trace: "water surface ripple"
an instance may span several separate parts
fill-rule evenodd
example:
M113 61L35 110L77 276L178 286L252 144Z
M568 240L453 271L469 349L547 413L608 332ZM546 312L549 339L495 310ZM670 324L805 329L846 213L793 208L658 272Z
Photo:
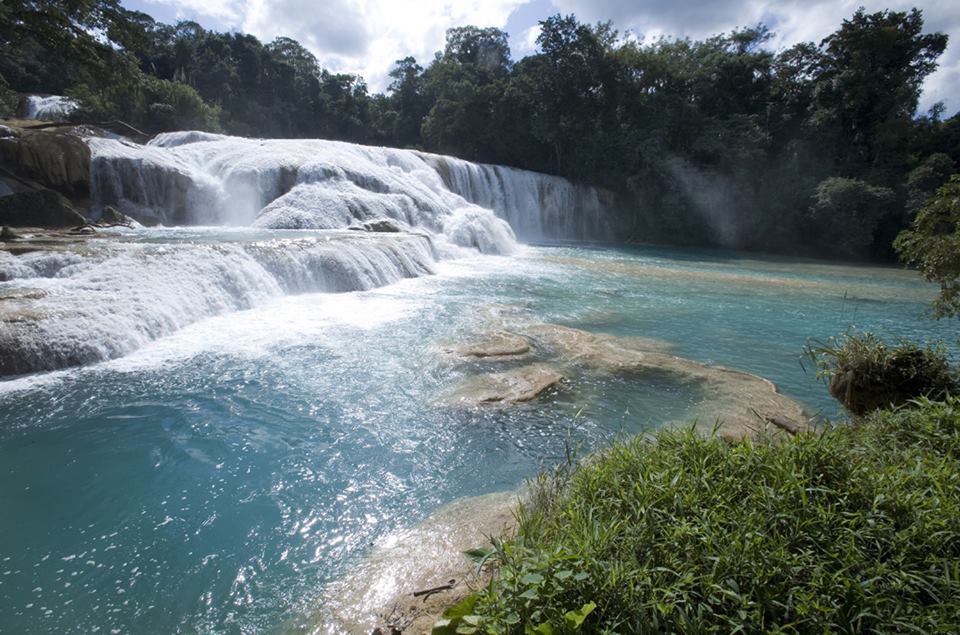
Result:
M762 374L813 411L835 412L823 388L798 363L806 337L827 337L850 328L873 329L891 337L953 336L948 325L917 319L934 291L911 274L893 269L754 259L731 253L666 250L536 247L511 258L484 256L438 264L438 274L357 293L283 295L250 309L202 320L116 360L78 369L28 376L0 383L0 633L261 633L308 622L323 585L361 557L378 538L418 520L454 498L515 488L542 465L559 460L567 444L582 444L585 451L666 420L682 419L699 397L695 388L670 381L578 374L555 397L507 409L465 410L444 405L442 397L476 367L446 361L441 349L492 327L489 317L506 308L530 319L620 336L641 336L670 342L676 355Z

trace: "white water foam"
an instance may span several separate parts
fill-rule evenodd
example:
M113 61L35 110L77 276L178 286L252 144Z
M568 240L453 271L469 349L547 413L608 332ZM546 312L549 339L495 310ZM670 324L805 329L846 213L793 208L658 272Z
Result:
M141 221L157 220L167 225L234 227L225 231L143 230L117 240L81 242L19 255L0 250L0 375L19 374L93 363L121 356L202 319L263 305L267 300L294 293L366 290L432 272L437 260L480 254L513 254L518 248L511 222L529 239L594 237L603 210L596 192L557 178L495 166L483 166L426 153L321 140L258 140L192 131L161 134L146 146L116 138L91 138L91 194L96 210L112 204ZM297 239L263 238L301 229ZM382 230L342 232L345 228Z
M611 238L609 211L594 188L575 185L562 178L500 166L476 164L449 157L413 151L322 140L247 139L194 131L163 133L146 145L111 139L90 139L93 156L91 171L92 191L96 206L114 205L134 217L175 225L190 224L253 226L278 229L324 229L343 228L370 220L389 219L401 228L428 232L462 247L476 248L485 253L510 253L514 246L514 234L524 241L559 240L602 240Z
M54 95L41 96L37 95L28 95L25 99L23 116L28 119L51 121L65 121L79 106L75 100L64 96Z
M563 178L504 166L473 163L447 156L422 153L419 155L440 174L448 188L478 206L494 210L497 215L508 222L519 239L530 242L585 240L608 241L614 238L611 222L611 211L601 200L598 190L592 187L577 185Z
M509 225L490 210L474 204L448 189L438 173L416 152L320 140L257 140L194 132L162 134L147 145L109 139L89 139L93 154L91 170L92 192L96 206L114 205L140 220L154 218L166 224L193 224L251 226L273 229L341 229L371 221L389 219L399 229L429 233L442 243L499 254L511 253L516 243Z
M404 279L432 273L436 256L427 237L406 234L387 236L353 232L337 232L332 235L256 241L163 243L107 241L95 248L12 256L4 252L0 260L4 312L0 327L0 373L9 375L90 363L118 357L204 318L253 307L283 295L310 292L340 292L372 289Z

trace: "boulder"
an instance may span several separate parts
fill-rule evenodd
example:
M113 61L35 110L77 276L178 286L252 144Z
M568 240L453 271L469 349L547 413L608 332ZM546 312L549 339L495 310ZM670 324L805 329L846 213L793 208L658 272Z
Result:
M117 225L132 226L135 221L112 206L108 205L102 209L98 223L101 225Z
M62 130L53 131L21 129L16 135L0 137L0 159L17 172L27 174L46 186L71 195L88 196L89 189L91 153L87 143L77 134Z
M375 219L377 220L368 221L363 224L364 227L367 231L374 232L395 233L403 231L403 228L395 221L391 219Z
M455 348L453 352L461 357L480 359L509 359L529 353L531 349L529 342L522 336L503 331L499 331L487 335L484 339Z
M565 377L554 368L545 364L536 363L502 372L482 374L468 378L455 392L450 399L451 403L470 406L489 404L512 404L530 401L564 381Z
M952 375L946 362L938 359L923 350L905 350L893 352L883 363L841 366L829 380L828 387L829 393L854 415L862 416L875 410L899 407L918 397L941 398L947 394L954 394L957 389L956 381Z
M357 231L361 231L385 233L396 233L404 231L398 222L387 218L366 221L359 225L351 225L348 229Z
M84 216L71 207L64 197L51 190L34 190L36 191L17 192L0 198L0 225L19 227L73 227L86 225L87 221Z

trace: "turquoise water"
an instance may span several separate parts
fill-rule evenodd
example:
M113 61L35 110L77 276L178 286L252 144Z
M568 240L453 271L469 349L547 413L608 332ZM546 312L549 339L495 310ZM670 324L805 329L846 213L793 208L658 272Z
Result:
M571 442L587 451L665 420L682 420L699 398L694 388L669 382L580 374L552 398L510 408L465 409L449 406L443 397L478 366L453 363L443 349L499 326L497 314L622 336L640 336L669 342L677 355L763 374L812 411L836 412L822 385L800 367L800 354L807 337L824 338L852 328L876 330L887 336L955 338L954 325L917 319L934 291L911 273L890 269L754 259L733 253L652 249L536 248L508 258L488 256L442 263L437 274L366 292L286 296L249 310L204 320L117 360L79 369L25 377L0 383L0 633L275 632L310 622L324 583L339 575L381 536L422 518L450 499L518 487L541 466L559 460Z

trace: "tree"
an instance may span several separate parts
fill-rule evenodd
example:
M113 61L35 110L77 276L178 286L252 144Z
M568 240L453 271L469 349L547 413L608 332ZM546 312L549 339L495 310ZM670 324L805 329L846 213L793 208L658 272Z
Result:
M0 74L0 116L4 117L15 116L17 113L19 102L19 97L16 92L10 89L6 80Z
M897 170L908 160L901 151L908 146L911 119L915 113L923 80L936 69L938 58L946 48L947 36L942 33L924 34L922 12L916 8L906 12L885 11L869 14L861 8L836 31L821 42L822 56L814 87L815 102L811 122L829 144L840 171L847 176L875 175L881 178L889 177L890 170Z
M933 196L936 192L949 178L954 171L955 163L951 157L943 153L935 153L930 155L917 167L907 175L905 186L907 199L905 211L910 219L914 218L925 202Z
M414 57L407 57L396 61L389 75L393 80L388 89L390 93L390 109L392 120L389 127L389 131L395 144L402 147L419 145L421 140L421 125L430 108L429 100L424 92L423 67L419 65Z
M861 180L830 176L817 186L813 204L810 209L810 216L824 244L834 247L840 256L861 256L868 255L880 219L895 200L891 189L871 185Z
M939 284L940 290L933 304L934 315L938 318L954 316L960 316L960 174L954 174L921 209L911 228L902 232L895 241L895 248L905 263L916 266L927 280Z
M431 149L473 160L492 160L497 141L493 123L495 109L510 71L509 50L506 33L496 28L481 29L473 26L448 29L445 49L423 75L424 90L433 104L423 121L421 131L424 142Z
M541 32L536 41L546 62L541 67L542 72L536 84L538 107L531 122L533 135L552 149L555 172L580 180L601 172L610 155L606 145L616 133L616 110L619 65L612 51L618 35L609 23L590 26L579 23L573 15L563 16L558 14L540 22Z

